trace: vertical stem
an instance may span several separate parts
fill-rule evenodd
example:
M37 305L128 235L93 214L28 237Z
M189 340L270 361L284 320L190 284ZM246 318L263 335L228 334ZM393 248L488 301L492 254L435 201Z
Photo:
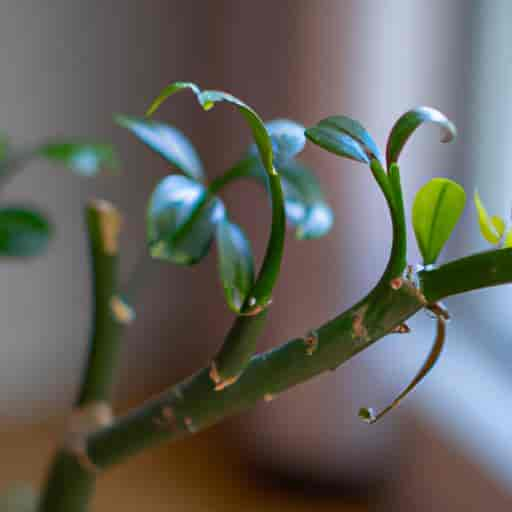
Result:
M104 201L91 201L86 208L86 217L92 267L94 306L91 340L88 359L82 382L71 419L75 420L75 424L68 434L69 440L57 453L52 464L39 506L39 512L86 512L95 484L95 474L94 467L82 452L82 444L87 431L109 422L110 418L101 418L101 411L109 410L108 403L110 399L120 346L119 340L122 324L130 320L130 311L117 296L118 286L118 237L121 223L119 213L111 204Z

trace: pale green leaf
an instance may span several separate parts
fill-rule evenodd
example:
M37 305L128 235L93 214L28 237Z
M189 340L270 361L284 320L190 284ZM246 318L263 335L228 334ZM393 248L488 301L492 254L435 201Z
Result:
M419 248L425 265L434 264L456 225L462 213L466 198L463 188L458 184L448 179L442 178L434 178L422 187L418 192L415 198L412 210L412 221Z
M477 212L481 235L491 244L495 245L499 244L505 228L504 221L500 218L496 216L490 217L477 191L475 189L474 196L474 200Z

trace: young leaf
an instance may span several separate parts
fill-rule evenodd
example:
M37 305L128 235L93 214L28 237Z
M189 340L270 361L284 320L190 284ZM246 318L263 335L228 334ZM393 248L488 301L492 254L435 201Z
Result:
M512 247L512 229L509 229L509 230L505 236L503 244L503 248L508 248Z
M177 129L172 126L163 123L150 120L119 115L115 117L119 125L126 128L130 131L144 143L159 154L172 165L185 174L190 177L200 181L204 179L203 165L194 147L185 135Z
M96 174L103 168L110 170L116 170L119 166L119 161L116 153L112 146L106 144L90 143L82 143L71 141L57 141L44 145L38 149L37 154L45 158L54 163L62 164L79 174L85 176L92 176Z
M412 210L412 221L418 244L425 265L432 264L437 260L439 254L450 236L462 213L465 203L465 193L462 187L449 179L441 178L434 178L422 187L418 192L415 198Z
M48 242L53 230L51 225L41 213L21 206L5 206L0 208L0 257L29 257L37 255L47 247Z
M240 227L226 219L218 223L216 237L219 259L219 267L220 275L228 305L235 313L239 313L250 290L254 283L254 265L251 247L249 241Z
M156 99L152 103L146 112L146 116L149 117L159 108L162 103L172 95L179 92L189 89L198 97L200 93L200 89L194 84L190 82L176 82L164 88L164 89Z
M321 120L318 124L318 126L330 128L337 130L350 136L360 144L369 158L378 160L381 166L383 162L381 153L373 139L364 127L357 121L345 116L332 116Z
M217 223L225 217L225 210L222 202L216 196L211 196L203 185L189 178L179 175L171 175L161 181L153 193L149 203L147 218L148 230L148 241L151 255L155 258L168 260L177 264L188 265L195 264L207 253L213 237Z
M307 138L312 142L316 144L330 152L340 156L348 158L362 163L369 164L370 160L363 148L356 140L342 131L331 126L321 125L321 122L315 126L307 129L305 133Z
M498 245L500 241L505 229L504 221L500 217L494 216L489 216L486 209L483 204L477 191L475 189L474 196L474 200L477 212L481 234L488 242L494 245Z
M315 175L308 168L296 161L292 161L279 169L284 193L287 218L290 223L297 228L295 236L299 239L312 239L319 238L327 234L333 225L333 213L325 199Z
M422 124L426 122L432 123L441 127L441 142L446 143L451 142L456 136L456 127L447 117L438 110L428 107L422 106L411 110L402 115L393 126L388 139L386 150L386 158L388 169L392 163L396 163L403 148L409 138L416 129Z
M295 156L303 150L306 140L304 132L305 128L298 123L287 119L275 119L264 124L270 136L273 152L274 165L277 169L286 164ZM251 146L249 150L249 154L256 154L255 147Z

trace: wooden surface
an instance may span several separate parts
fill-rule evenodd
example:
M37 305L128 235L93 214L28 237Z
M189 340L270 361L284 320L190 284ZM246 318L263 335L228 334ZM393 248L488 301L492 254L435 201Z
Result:
M345 504L342 497L330 496L320 497L285 489L278 485L270 485L248 468L232 449L227 446L227 436L218 428L179 443L161 446L132 460L123 466L114 468L100 478L93 508L96 512L119 510L125 512L149 510L153 512L175 510L219 512L239 511L250 512L251 510L309 512L314 507L315 511L359 512L367 509L361 506ZM0 432L0 447L3 462L0 467L0 490L4 490L9 484L28 481L38 485L42 480L44 472L58 437L59 426L64 422L60 421L41 425L4 427Z

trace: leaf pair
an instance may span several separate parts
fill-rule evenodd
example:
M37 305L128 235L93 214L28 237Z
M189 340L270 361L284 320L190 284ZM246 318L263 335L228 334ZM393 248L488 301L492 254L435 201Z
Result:
M306 130L306 137L316 144L332 153L369 165L372 159L376 160L383 166L383 158L375 142L366 129L357 121L345 116L332 116L322 120L314 126ZM456 129L452 122L438 110L428 107L418 107L405 113L396 122L389 133L386 149L386 161L388 170L393 163L397 163L404 146L415 130L421 125L426 122L438 125L442 129L441 142L450 142L456 135Z
M39 146L34 150L18 156L12 152L5 135L0 141L0 166L4 175L8 175L23 163L32 158L41 157L53 163L63 164L71 170L81 175L90 176L97 173L103 167L114 169L118 167L118 160L115 152L111 146L105 144L85 143L66 141L55 141ZM47 248L49 239L53 232L53 226L43 213L35 209L21 205L7 205L0 208L0 256L23 258L35 256Z
M483 237L492 245L500 245L504 248L512 247L512 228L509 228L505 234L506 224L504 219L499 216L490 216L485 208L477 191L475 189L474 196L474 200L477 212L479 223L480 231Z

